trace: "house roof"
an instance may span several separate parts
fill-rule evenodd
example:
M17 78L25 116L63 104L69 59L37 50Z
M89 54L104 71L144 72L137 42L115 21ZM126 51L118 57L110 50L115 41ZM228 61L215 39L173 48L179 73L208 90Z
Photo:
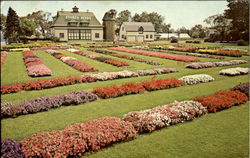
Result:
M153 24L150 22L123 22L124 26L125 26L125 30L128 31L139 31L137 30L141 27L143 27L144 31L149 32L147 31L154 32L155 30Z
M98 21L93 12L81 12L63 11L59 11L58 10L57 15L52 26L52 27L59 26L67 26L68 24L68 22L83 22L88 22L90 27L93 26L97 26L102 27L101 23Z

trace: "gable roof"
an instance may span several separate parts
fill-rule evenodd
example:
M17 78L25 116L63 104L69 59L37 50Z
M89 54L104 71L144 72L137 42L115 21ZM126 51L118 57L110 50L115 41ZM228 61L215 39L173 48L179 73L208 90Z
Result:
M153 24L150 22L123 22L124 27L125 25L125 30L129 32L130 31L137 32L140 27L143 27L145 33L146 32L155 32L155 30Z
M101 23L98 21L93 12L80 12L64 11L59 11L58 10L57 15L53 24L52 27L59 26L67 26L68 24L68 22L88 22L90 27L93 26L95 26L102 27ZM91 17L90 18L90 19L87 18ZM68 17L70 18L67 18Z

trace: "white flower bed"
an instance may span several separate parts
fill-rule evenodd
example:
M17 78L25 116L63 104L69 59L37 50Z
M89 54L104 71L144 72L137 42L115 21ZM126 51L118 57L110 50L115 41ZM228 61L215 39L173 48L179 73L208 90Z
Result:
M195 75L190 75L179 78L179 80L181 80L185 82L186 84L190 85L194 84L203 83L209 82L214 80L215 79L211 76L206 74L197 74Z
M54 53L56 53L56 50L49 49L47 50L46 51L46 52L52 55Z
M76 60L76 58L70 57L61 57L60 60L64 62L68 60Z
M144 110L140 111L130 112L129 113L124 115L123 120L126 121L131 122L135 129L140 133L151 132L159 128L165 127L182 122L194 119L195 118L207 113L208 112L206 107L204 107L201 103L194 101L185 101L179 102L175 101L174 103L161 106L158 106L152 109Z
M224 69L219 72L220 75L226 75L231 76L242 75L250 73L249 72L249 68L245 68L238 67L234 68Z
M70 48L72 49L67 49L67 51L73 52L78 51L80 50L74 49Z
M174 68L155 68L157 69L144 70L140 70L134 71L137 73L141 76L147 75L151 75L162 74L174 72L178 72L178 70Z

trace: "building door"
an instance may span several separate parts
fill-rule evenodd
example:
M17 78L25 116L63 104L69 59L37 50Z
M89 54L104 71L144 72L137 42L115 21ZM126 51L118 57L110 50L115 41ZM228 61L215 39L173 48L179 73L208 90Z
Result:
M136 42L136 36L127 36L127 42Z
M144 41L144 37L142 36L137 36L137 42L143 42Z

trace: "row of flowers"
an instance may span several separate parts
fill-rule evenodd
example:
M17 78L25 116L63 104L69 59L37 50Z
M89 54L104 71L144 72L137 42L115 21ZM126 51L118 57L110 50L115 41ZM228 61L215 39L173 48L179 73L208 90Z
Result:
M46 52L50 54L58 59L59 59L63 62L76 69L77 70L84 72L89 72L98 71L98 69L90 65L76 59L77 58L70 57L65 54L63 54L54 50L46 50Z
M163 50L159 49L155 50L157 49L149 49L147 50L156 51L154 50L161 52L170 53L180 55L194 56L197 57L209 58L216 59L223 59L226 57L221 56L217 56L205 54L196 53L184 52L170 51Z
M74 91L67 94L61 94L50 97L39 97L29 100L25 100L19 104L17 105L12 104L7 102L1 103L1 118L18 117L16 116L22 115L44 111L48 111L49 109L61 107L61 106L76 105L96 100L98 98L95 94L85 91Z
M227 61L213 62L202 62L192 63L185 66L185 68L199 69L206 68L216 67L227 66L242 64L244 64L248 62L245 60L229 60L231 61Z
M6 51L1 51L1 67L5 62L6 58L8 54Z
M196 84L200 83L204 83L213 81L215 80L212 76L205 74L197 74L193 75L184 76L180 78L178 79L182 81L183 81L188 85Z
M249 68L245 68L237 67L235 68L223 69L220 71L219 72L220 75L235 76L240 75L244 75L249 73Z
M23 56L23 59L29 76L33 77L46 76L50 76L52 75L52 71L46 66L43 63L40 58L35 55L34 52L30 51L24 51L22 52Z
M133 56L128 55L120 54L113 52L105 50L90 48L87 50L96 52L98 53L105 54L120 58L124 58L129 60L138 61L136 62L141 62L152 65L162 65L162 64L155 61L149 60L144 59Z
M110 48L108 49L119 51L126 52L130 53L143 55L148 56L161 58L173 60L185 62L195 62L200 61L199 59L192 57L180 56L172 55L161 53L157 53L149 51L143 51L130 49L118 47L113 47L115 48Z
M78 123L71 125L69 125L65 128L61 130L56 130L48 132L36 133L24 139L19 142L14 140L6 139L8 140L1 140L1 155L8 158L17 157L68 157L81 156L86 152L93 151L97 151L102 148L118 142L131 140L136 137L138 133L140 134L150 132L165 127L186 121L192 120L209 112L214 112L228 108L234 105L239 105L247 101L247 96L243 93L237 90L235 91L220 91L212 95L205 97L197 97L192 101L188 100L179 102L175 101L174 103L156 107L151 109L130 112L124 115L122 120L115 117L103 117L83 123ZM235 86L238 87L242 87L242 84ZM230 101L227 100L228 97ZM249 89L249 82L248 87Z
M236 91L237 90L243 93L249 98L249 94L250 96L249 91L250 87L249 82L245 83L241 83L232 88L231 87L231 91Z
M101 56L94 54L85 53L82 51L81 51L74 49L68 49L68 51L73 52L73 53L81 55L91 59L95 60L109 64L113 65L114 66L120 67L124 66L128 66L130 65L126 62L122 61L109 58Z
M201 53L216 55L228 56L235 57L241 57L242 55L242 54L239 50L235 50L219 49L220 50L214 49L199 49L198 52Z
M126 83L120 86L113 85L108 87L96 88L91 92L93 93L100 97L105 99L108 98L112 98L130 94L135 94L147 91L151 91L163 89L179 87L180 86L185 85L185 83L175 78L172 78L168 79L164 79L148 81L143 81L139 83Z
M137 70L136 72L124 70L125 71L111 72L105 72L94 74L86 74L79 76L72 76L56 78L32 81L25 82L20 84L16 83L16 84L5 85L1 85L1 94L15 93L24 90L28 91L29 90L38 90L56 87L61 86L70 85L80 83L111 80L122 78L127 78L141 76L149 75L164 74L173 72L177 72L179 71L173 68L157 68L159 69L145 70Z

